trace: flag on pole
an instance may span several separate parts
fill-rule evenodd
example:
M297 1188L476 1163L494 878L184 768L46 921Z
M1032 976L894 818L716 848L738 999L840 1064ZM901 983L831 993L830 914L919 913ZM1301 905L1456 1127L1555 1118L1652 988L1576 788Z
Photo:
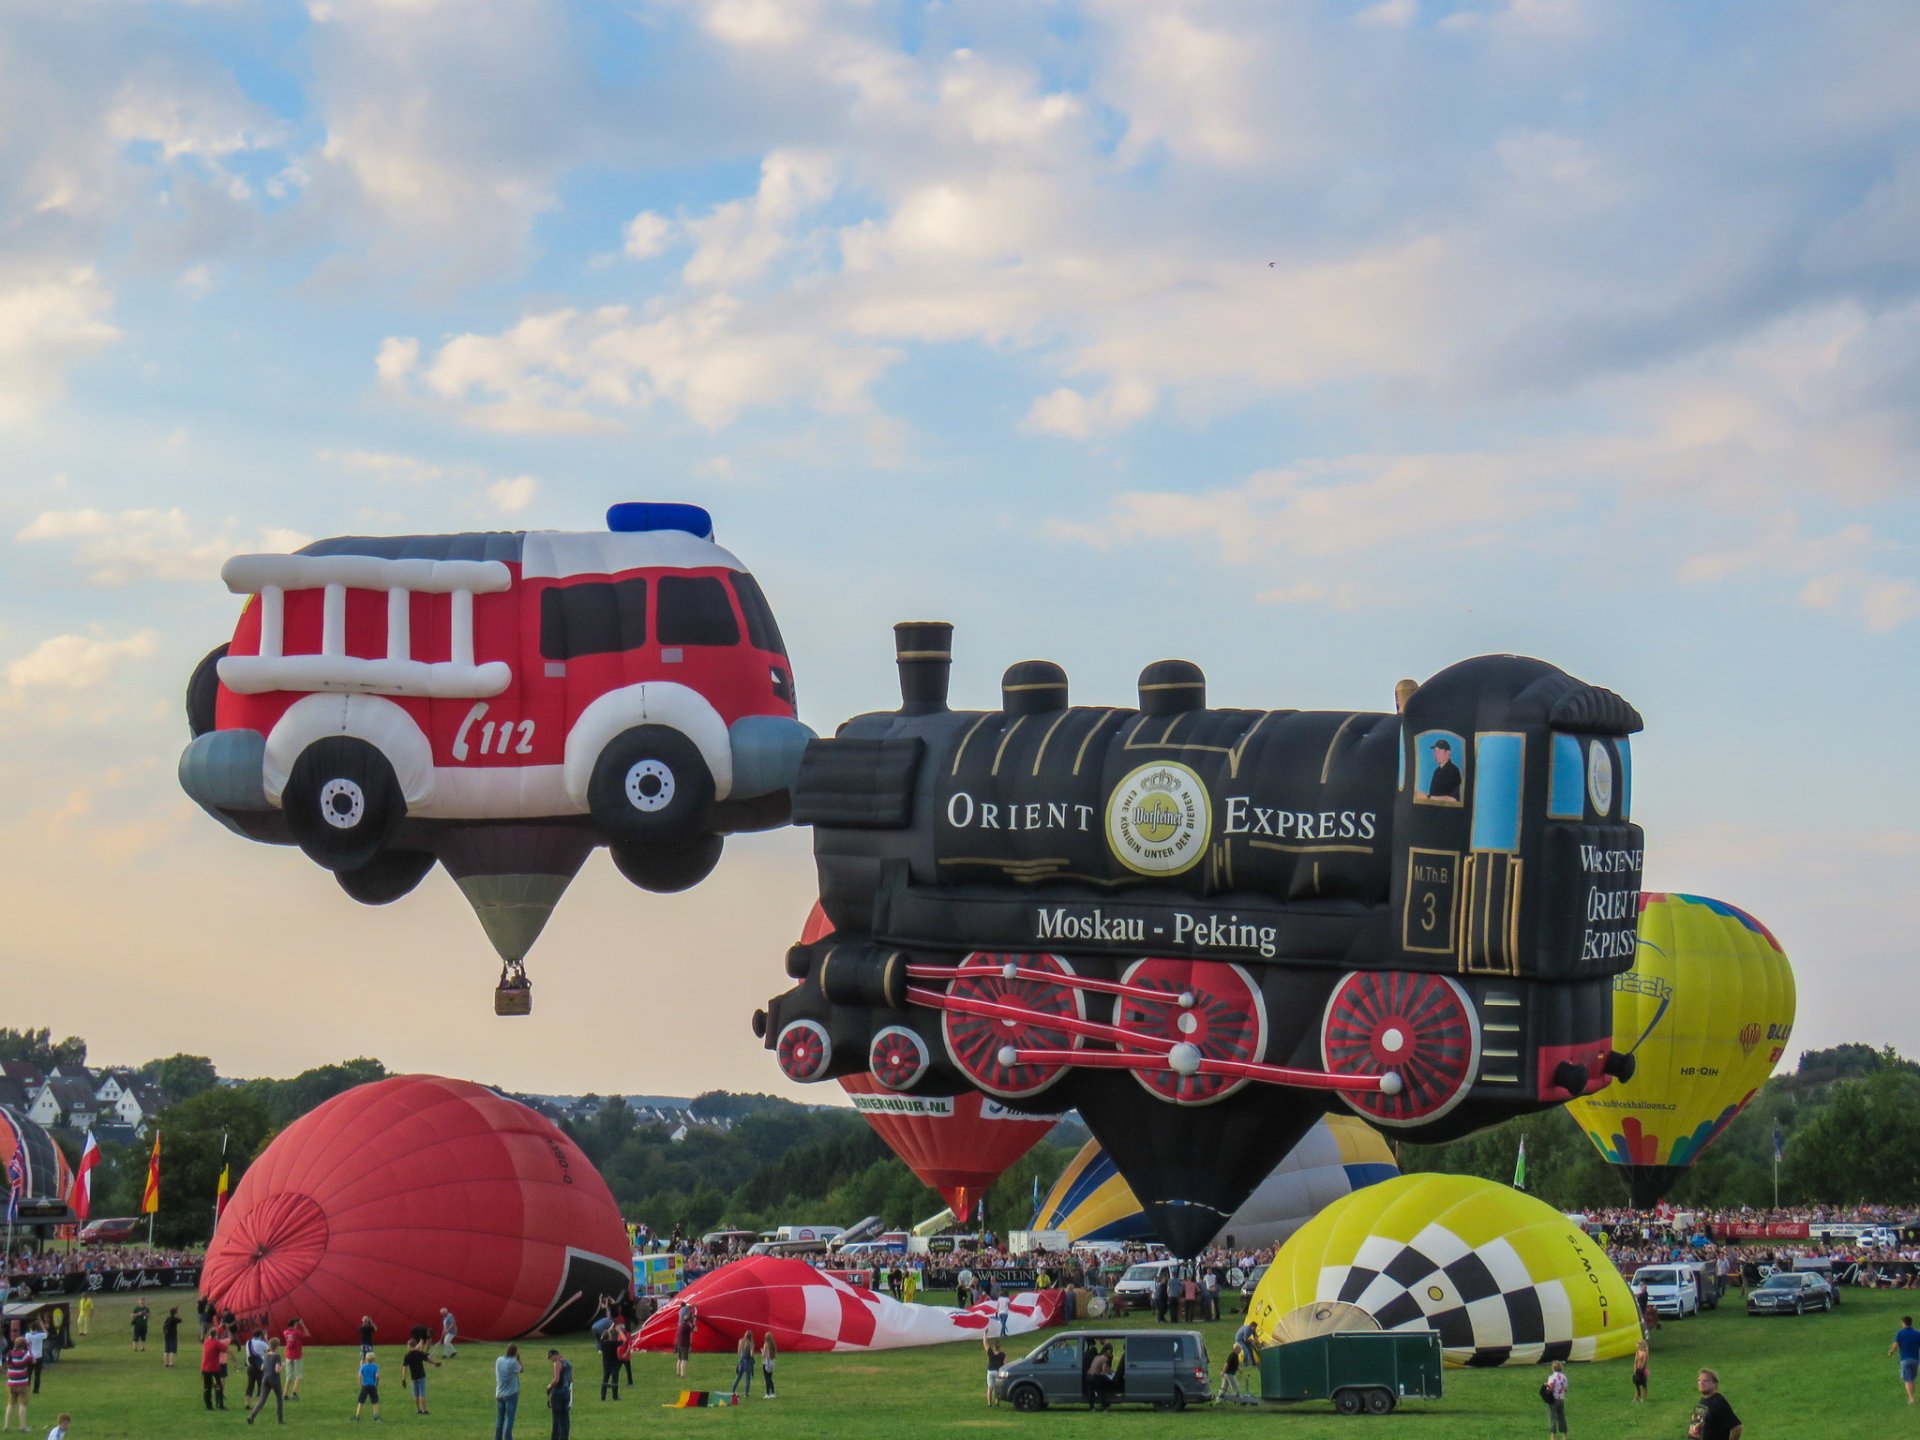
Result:
M8 1190L7 1223L10 1228L17 1221L20 1196L24 1187L25 1179L18 1151L9 1157L7 1168Z
M84 1222L89 1218L91 1198L92 1172L99 1162L99 1148L93 1132L88 1130L78 1164L73 1192L72 1207L77 1218Z
M140 1214L156 1214L159 1208L161 1136L157 1130L142 1198Z
M1520 1140L1513 1180L1512 1184L1515 1189L1525 1191L1527 1164L1525 1135Z

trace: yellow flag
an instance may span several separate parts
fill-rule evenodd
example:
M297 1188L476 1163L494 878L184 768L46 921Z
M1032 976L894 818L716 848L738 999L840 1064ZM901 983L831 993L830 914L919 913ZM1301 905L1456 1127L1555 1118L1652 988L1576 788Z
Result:
M161 1137L157 1130L144 1189L140 1213L145 1214L157 1213L159 1205Z

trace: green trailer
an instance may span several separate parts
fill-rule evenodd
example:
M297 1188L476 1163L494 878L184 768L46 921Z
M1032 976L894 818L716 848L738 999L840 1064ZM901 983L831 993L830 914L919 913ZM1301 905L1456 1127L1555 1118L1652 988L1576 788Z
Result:
M1261 1400L1287 1403L1330 1398L1340 1414L1392 1413L1401 1398L1438 1399L1443 1394L1443 1359L1440 1338L1434 1331L1374 1331L1331 1333L1269 1347L1262 1352L1260 1362Z

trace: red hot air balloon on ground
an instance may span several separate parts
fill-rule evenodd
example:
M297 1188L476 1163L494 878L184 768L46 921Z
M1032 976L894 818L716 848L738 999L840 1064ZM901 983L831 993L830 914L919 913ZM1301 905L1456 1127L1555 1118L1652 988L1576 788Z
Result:
M361 1316L369 1314L389 1342L451 1308L464 1335L491 1341L585 1327L601 1295L627 1294L631 1281L627 1234L611 1192L585 1155L553 1124L524 1106L468 1081L404 1075L359 1087L330 1100L285 1129L244 1175L210 1245L202 1275L203 1294L242 1315L267 1313L276 1324L302 1317L317 1345L357 1341Z
M920 1051L907 1035L882 1030L872 1045L870 1073L840 1077L840 1085L874 1130L921 1181L939 1192L958 1220L968 1221L991 1185L1050 1131L1059 1117L1037 1116L1011 1110L979 1092L966 1091L954 1096L902 1095L894 1087L902 1068L920 1064ZM830 936L834 927L817 901L802 931L800 944L811 945Z

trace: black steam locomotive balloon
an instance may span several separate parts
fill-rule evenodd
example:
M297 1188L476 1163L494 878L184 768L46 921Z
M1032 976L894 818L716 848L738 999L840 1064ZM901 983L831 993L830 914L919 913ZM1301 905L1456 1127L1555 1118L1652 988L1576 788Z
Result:
M1399 714L1207 709L1202 672L1187 661L1159 661L1141 673L1138 709L1069 707L1065 672L1039 660L1008 669L1000 711L948 710L951 626L920 622L896 627L903 706L861 717L808 747L793 794L794 820L813 825L821 899L835 932L788 954L793 987L754 1019L788 1077L808 1082L865 1070L890 1090L936 1096L971 1086L1020 1111L1081 1110L1175 1253L1196 1254L1325 1108L1342 1105L1409 1139L1443 1140L1601 1088L1632 1065L1612 1050L1612 977L1634 961L1643 837L1629 820L1630 736L1642 721L1626 701L1532 658L1467 659L1418 686L1402 682Z

